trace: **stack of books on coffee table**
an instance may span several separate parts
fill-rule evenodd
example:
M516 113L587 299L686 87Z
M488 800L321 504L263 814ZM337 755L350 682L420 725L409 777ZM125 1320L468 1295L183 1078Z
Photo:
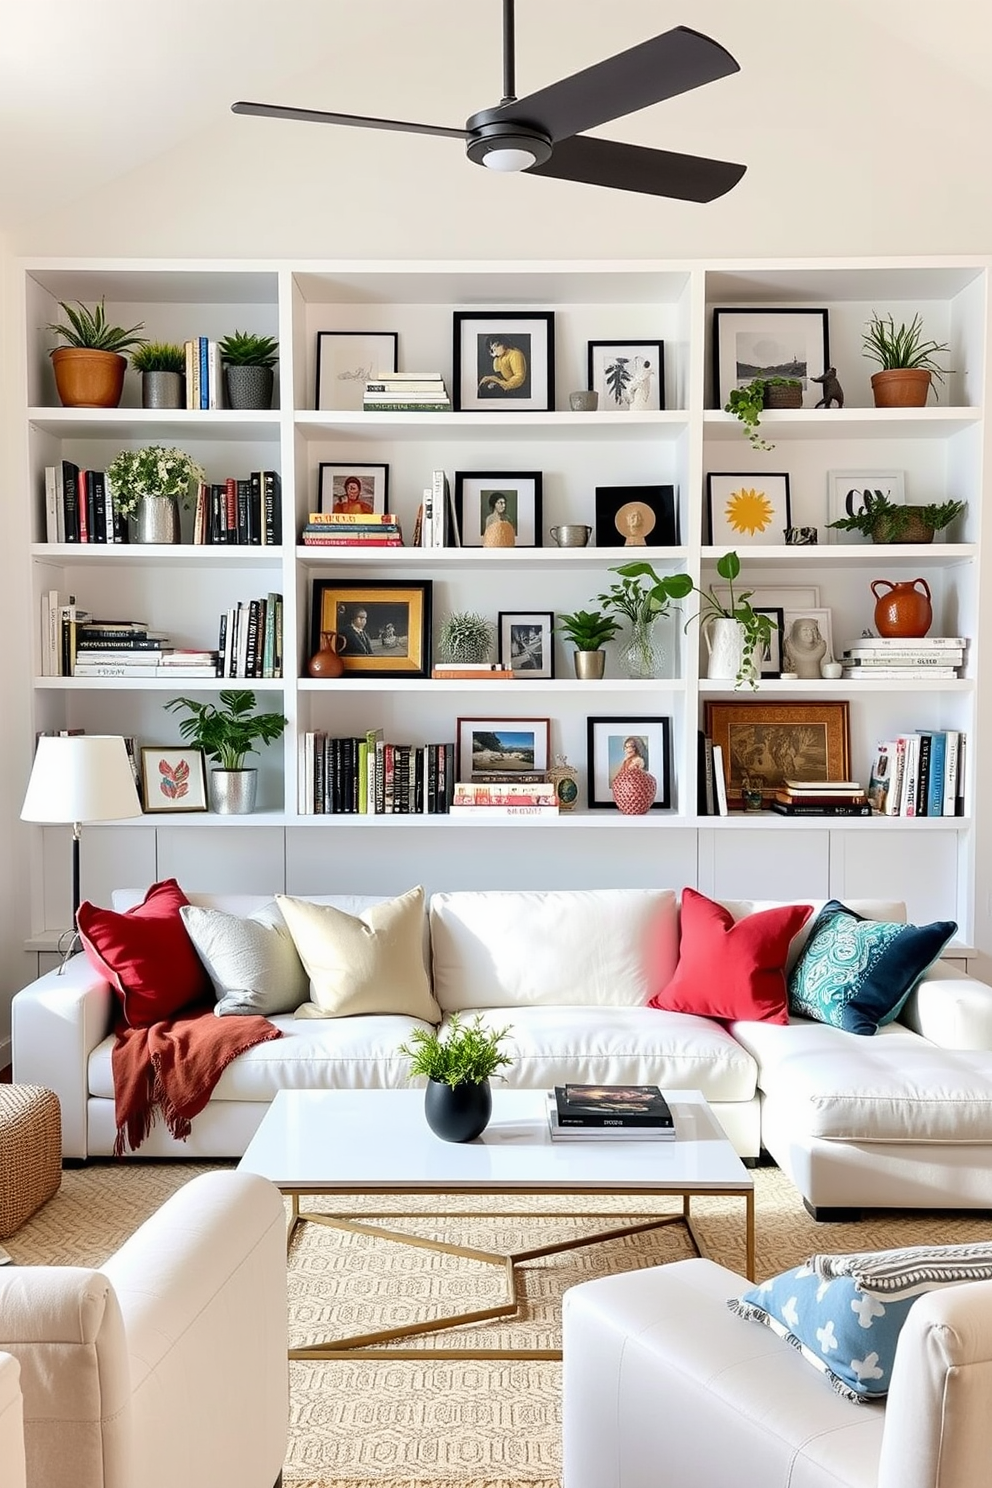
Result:
M556 1087L548 1096L548 1115L551 1138L555 1141L625 1140L672 1140L677 1135L671 1110L658 1085L615 1086L582 1084L568 1084Z

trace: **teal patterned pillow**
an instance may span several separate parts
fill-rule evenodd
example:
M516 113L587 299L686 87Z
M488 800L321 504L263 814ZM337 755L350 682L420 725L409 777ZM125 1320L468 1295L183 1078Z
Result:
M924 926L872 921L862 917L835 899L825 904L813 923L807 942L788 980L789 1012L860 1034L870 1035L898 1014L919 978L940 954L957 929L956 922L937 922Z

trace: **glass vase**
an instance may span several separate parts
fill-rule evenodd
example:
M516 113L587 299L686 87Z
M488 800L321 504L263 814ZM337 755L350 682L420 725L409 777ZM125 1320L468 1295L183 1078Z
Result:
M632 621L629 632L619 645L618 658L623 674L632 679L654 678L661 676L666 658L664 649L656 633L657 617Z

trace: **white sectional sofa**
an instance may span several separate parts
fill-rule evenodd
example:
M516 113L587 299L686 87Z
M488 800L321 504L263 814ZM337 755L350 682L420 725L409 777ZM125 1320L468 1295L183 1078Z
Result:
M869 1038L798 1018L785 1025L731 1022L648 1007L643 944L650 929L656 963L676 968L679 951L679 901L672 890L624 890L437 893L429 900L424 927L424 956L441 1014L478 1012L488 1024L512 1026L514 1064L506 1072L508 1086L545 1089L568 1080L700 1089L744 1159L767 1151L795 1182L812 1213L868 1207L992 1208L992 988L936 961L894 1021ZM139 1157L233 1157L241 1154L280 1088L399 1087L407 1082L407 1059L396 1051L418 1023L407 1016L380 1013L331 1018L272 1017L284 1037L258 1045L229 1064L186 1142L177 1142L158 1124L139 1150ZM55 1089L61 1101L65 1158L111 1156L116 1138L111 1064L113 995L108 984L78 955L61 975L51 972L17 994L12 1007L14 1078ZM191 902L244 916L268 902L265 896L190 895ZM851 901L849 906L867 918L903 921L904 905L881 901ZM355 915L380 900L365 897L300 895ZM726 901L735 920L769 905L767 901ZM116 910L141 902L141 891L115 894ZM790 964L800 952L809 925L790 944Z

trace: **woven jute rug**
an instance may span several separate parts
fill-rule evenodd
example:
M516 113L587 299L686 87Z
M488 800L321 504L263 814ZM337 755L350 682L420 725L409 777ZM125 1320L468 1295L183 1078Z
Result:
M561 1364L544 1360L302 1360L291 1365L291 1430L284 1482L297 1488L559 1488ZM487 1305L501 1296L501 1273L480 1263L309 1224L302 1226L290 1257L290 1333L296 1345ZM178 1187L211 1164L95 1163L64 1174L61 1191L5 1244L16 1264L99 1264ZM419 1339L419 1346L553 1348L559 1344L560 1295L566 1286L617 1270L662 1264L693 1253L681 1225L526 1262L518 1273L524 1304L520 1318L479 1323ZM856 1224L816 1225L807 1215L794 1189L776 1168L756 1169L758 1278L797 1263L813 1251L869 1249L916 1243L951 1243L988 1238L988 1218L875 1212ZM534 1200L499 1199L444 1204L445 1209L487 1210L483 1217L439 1215L433 1199L430 1213L416 1213L416 1203L369 1201L365 1209L408 1209L408 1217L382 1223L466 1246L495 1251L517 1250L605 1227L613 1220L570 1218L560 1212L579 1208L576 1201L548 1201L559 1213L533 1220L518 1211L538 1208ZM743 1270L743 1205L739 1199L694 1200L699 1230L713 1258L737 1270ZM597 1199L587 1206L619 1218L659 1206Z

